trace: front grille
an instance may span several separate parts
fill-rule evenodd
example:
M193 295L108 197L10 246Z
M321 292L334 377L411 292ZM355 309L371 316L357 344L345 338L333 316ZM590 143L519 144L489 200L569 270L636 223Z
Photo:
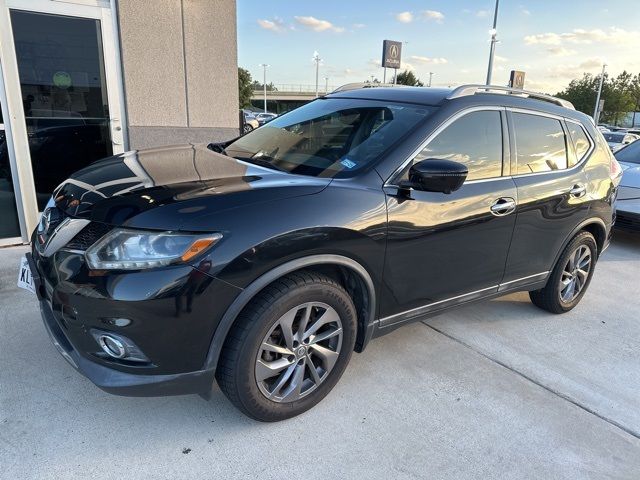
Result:
M636 230L640 231L640 216L630 216L625 214L618 211L616 217L615 223L615 227L622 229L629 230Z
M66 249L80 250L85 251L98 240L112 229L112 227L103 223L91 222L76 235L65 247Z

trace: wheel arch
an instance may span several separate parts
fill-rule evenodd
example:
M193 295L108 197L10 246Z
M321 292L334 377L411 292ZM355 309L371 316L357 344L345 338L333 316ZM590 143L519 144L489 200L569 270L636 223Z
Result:
M565 239L561 247L556 254L554 261L551 268L555 266L562 253L574 237L581 231L587 231L593 235L596 241L596 244L598 248L598 256L602 253L607 237L607 227L604 221L598 217L591 217L578 224Z
M274 281L291 272L302 270L310 270L330 276L343 285L353 298L358 314L358 329L356 341L356 351L362 351L372 337L375 324L376 306L376 293L374 283L370 274L360 263L353 259L342 255L320 254L300 258L289 261L263 274L246 287L242 291L225 312L214 333L203 369L216 371L220 353L228 334L240 313L258 293Z

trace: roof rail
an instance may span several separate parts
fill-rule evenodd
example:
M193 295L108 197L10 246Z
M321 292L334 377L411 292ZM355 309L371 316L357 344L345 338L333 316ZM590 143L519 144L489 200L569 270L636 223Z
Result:
M448 95L447 99L452 99L476 94L477 93L500 93L516 95L540 100L549 102L559 106L575 110L574 105L569 101L541 93L502 86L472 84L467 85L463 85L456 88Z
M380 88L399 87L403 87L406 85L401 85L385 83L373 82L358 82L354 83L349 83L338 87L330 93L337 93L337 92L354 90L366 88Z

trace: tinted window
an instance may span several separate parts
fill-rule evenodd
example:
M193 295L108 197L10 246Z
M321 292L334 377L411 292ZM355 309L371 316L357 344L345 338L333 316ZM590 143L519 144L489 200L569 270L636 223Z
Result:
M622 143L624 139L625 135L624 134L612 133L603 133L604 137L607 142L616 143Z
M576 160L571 162L570 166L572 166L576 163L579 163L584 157L590 148L591 144L589 139L586 133L583 128L579 125L575 123L571 122L566 122L569 132L573 142L576 154Z
M467 179L472 180L498 177L502 175L502 129L500 111L479 111L470 113L457 120L435 137L415 158L414 162L432 158L452 160L466 165L469 171Z
M564 130L559 120L536 115L513 113L517 159L517 174L525 174L563 169L567 168L567 154Z
M433 107L389 103L368 100L338 99L329 98L314 101L289 113L274 119L263 126L238 139L226 147L224 151L227 155L243 160L299 174L328 177L339 175L347 176L374 162L385 152L400 141L433 111Z
M619 161L630 163L640 164L640 142L635 142L617 151L615 154L616 159Z

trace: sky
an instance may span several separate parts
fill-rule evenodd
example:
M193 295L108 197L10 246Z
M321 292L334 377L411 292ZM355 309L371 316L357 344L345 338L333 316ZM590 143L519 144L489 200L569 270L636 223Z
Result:
M267 83L315 85L315 68L312 57L315 50L321 56L320 83L324 87L326 76L330 86L369 80L371 75L382 80L383 70L380 66L383 39L402 41L403 68L412 70L425 84L433 71L433 86L447 86L465 83L485 83L495 0L321 0L238 0L238 65L247 68L255 79L262 81L263 71L259 64L268 63ZM640 74L640 0L500 0L493 84L507 85L511 69L526 71L525 88L554 94L584 72L598 74L605 62L608 72L615 75L625 70Z

